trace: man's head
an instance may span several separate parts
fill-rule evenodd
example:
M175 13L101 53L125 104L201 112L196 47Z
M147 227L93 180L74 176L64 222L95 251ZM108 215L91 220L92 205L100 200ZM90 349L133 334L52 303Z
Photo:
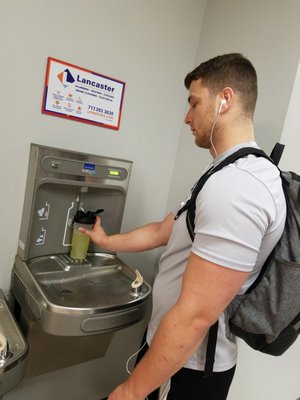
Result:
M210 149L211 153L216 156L230 147L244 141L254 140L253 124L252 122L257 96L257 78L255 70L251 63L239 53L233 53L215 57L201 64L186 76L185 81L185 85L189 92L188 103L189 101L189 108L185 118L185 123L189 125L192 132L195 138L195 142L199 147Z
M212 96L216 95L221 92L224 88L229 87L238 95L240 101L241 109L244 115L249 118L252 118L254 113L257 97L257 76L254 68L250 61L238 53L231 53L215 57L201 64L186 76L184 83L187 89L189 89L192 82L201 79L202 84L207 88Z

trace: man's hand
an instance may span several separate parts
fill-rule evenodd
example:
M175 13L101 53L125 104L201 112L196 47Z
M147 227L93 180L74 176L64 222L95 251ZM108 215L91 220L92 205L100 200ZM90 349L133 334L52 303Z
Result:
M99 247L107 249L108 239L108 237L106 233L101 225L101 220L99 216L96 216L96 221L92 230L89 230L82 227L79 228L80 232L84 233L85 234Z

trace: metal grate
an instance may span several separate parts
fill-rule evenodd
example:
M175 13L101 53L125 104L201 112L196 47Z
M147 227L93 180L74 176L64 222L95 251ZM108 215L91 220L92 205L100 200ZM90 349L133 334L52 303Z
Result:
M12 283L12 291L19 304L23 304L24 306L25 301L26 289L22 282L21 281L15 273L13 274Z

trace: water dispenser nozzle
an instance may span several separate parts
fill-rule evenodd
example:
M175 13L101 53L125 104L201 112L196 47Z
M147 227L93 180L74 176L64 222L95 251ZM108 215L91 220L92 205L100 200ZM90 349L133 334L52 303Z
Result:
M131 286L133 290L133 294L136 296L138 296L144 281L142 276L138 270L137 269L135 270L136 276L136 277L134 281L132 282Z

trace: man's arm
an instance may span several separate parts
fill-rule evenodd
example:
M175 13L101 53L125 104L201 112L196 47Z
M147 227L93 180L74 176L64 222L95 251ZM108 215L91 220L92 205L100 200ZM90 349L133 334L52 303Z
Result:
M168 242L172 229L174 218L173 214L169 213L162 221L151 223L135 229L127 233L112 235L108 236L105 232L101 225L101 219L96 216L96 223L91 231L80 227L80 231L86 234L95 244L104 249L116 252L136 252L143 251L166 245Z
M183 280L182 292L177 302L163 319L154 337L149 350L134 370L131 376L109 396L108 400L143 400L147 395L158 387L180 369L198 348L210 327L219 317L222 312L238 292L244 282L248 276L248 272L242 272L220 266L203 259L195 254L191 253Z

